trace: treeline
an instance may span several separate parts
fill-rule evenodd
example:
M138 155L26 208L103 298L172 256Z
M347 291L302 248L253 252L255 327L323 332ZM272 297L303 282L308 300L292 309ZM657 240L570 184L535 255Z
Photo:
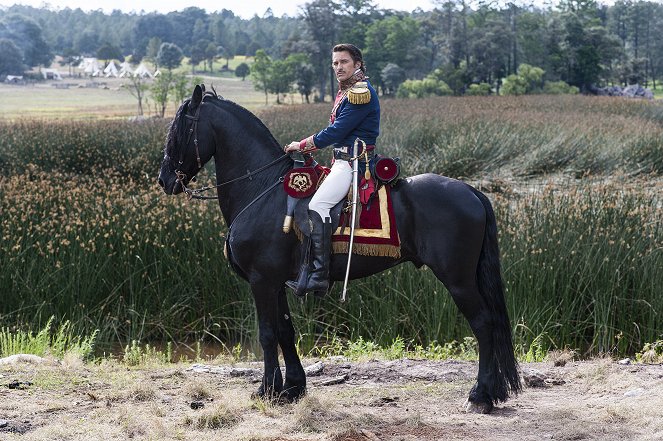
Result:
M435 10L406 13L380 9L371 0L315 0L304 5L297 17L275 17L268 8L263 16L244 20L227 9L212 13L193 7L166 14L104 13L67 9L56 11L16 5L0 11L0 75L10 73L5 66L19 55L24 68L46 63L59 53L68 63L83 55L117 58L130 56L133 63L147 57L155 58L162 43L175 43L193 66L205 61L206 68L213 69L215 61L221 60L221 68L227 68L229 59L237 55L254 56L260 49L273 63L297 56L296 66L314 87L317 100L334 91L334 80L329 67L329 48L342 40L354 43L363 49L372 82L386 94L395 93L405 80L439 79L454 94L500 89L505 78L517 74L522 64L542 69L541 83L562 81L587 93L596 86L638 84L655 87L663 69L663 4L652 1L619 0L609 7L594 0L560 0L553 6L543 8L522 1L492 2L477 0L459 0L439 1Z

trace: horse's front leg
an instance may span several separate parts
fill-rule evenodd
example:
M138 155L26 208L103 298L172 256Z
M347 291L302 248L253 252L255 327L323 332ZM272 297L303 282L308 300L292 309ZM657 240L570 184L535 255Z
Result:
M263 350L264 360L264 371L262 383L256 394L258 398L263 398L271 400L279 398L283 388L283 380L278 359L278 343L279 339L278 306L279 290L273 287L275 285L252 284L252 290L254 297L259 325L259 340Z
M283 287L278 294L278 339L281 349L286 367L286 375L285 382L281 396L283 400L291 402L297 400L306 393L306 378L305 373L298 355L295 343L295 332L291 317L286 293Z

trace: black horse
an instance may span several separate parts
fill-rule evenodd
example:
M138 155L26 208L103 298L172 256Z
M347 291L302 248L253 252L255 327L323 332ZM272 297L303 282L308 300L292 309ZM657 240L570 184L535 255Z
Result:
M257 394L262 397L293 401L306 393L306 378L295 345L295 332L291 319L284 283L295 276L298 268L299 242L295 235L282 233L282 222L286 207L286 194L280 184L284 175L293 165L293 159L283 154L282 148L260 120L244 108L196 85L191 98L181 105L170 127L158 181L167 194L181 193L189 182L210 159L215 159L218 199L222 214L229 227L226 245L227 255L235 271L251 285L259 321L259 338L264 354L264 376ZM423 174L401 180L391 191L401 245L401 258L352 256L350 278L362 278L408 261L419 267L426 264L446 287L470 325L479 345L479 367L477 381L469 394L468 410L486 413L496 404L521 391L520 377L513 350L511 330L503 293L495 217L490 203L485 195L463 182L433 174ZM348 256L333 255L330 274L332 280L343 280ZM282 352L286 367L284 383L278 362L278 345Z

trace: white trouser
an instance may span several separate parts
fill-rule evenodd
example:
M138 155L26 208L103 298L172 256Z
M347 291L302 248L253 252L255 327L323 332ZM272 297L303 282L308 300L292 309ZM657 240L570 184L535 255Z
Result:
M332 165L330 173L325 179L316 192L309 203L309 209L317 212L324 221L326 217L330 217L330 209L332 208L348 194L352 181L353 175L353 171L352 167L348 161L340 160L336 160Z

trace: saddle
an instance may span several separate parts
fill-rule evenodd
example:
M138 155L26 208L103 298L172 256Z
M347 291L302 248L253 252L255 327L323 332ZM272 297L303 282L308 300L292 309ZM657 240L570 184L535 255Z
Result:
M391 201L391 187L396 183L400 172L398 158L383 157L376 155L370 162L359 185L359 195L360 203L357 207L357 221L353 244L353 253L362 255L400 258L400 243ZM288 233L294 222L294 231L302 242L308 235L309 229L305 227L308 217L308 204L310 199L329 172L329 169L318 164L310 158L302 167L296 167L286 174L283 187L288 195L287 211L283 227L283 232ZM332 253L348 253L350 234L352 190L347 197L330 210L331 222L336 228L332 235Z

